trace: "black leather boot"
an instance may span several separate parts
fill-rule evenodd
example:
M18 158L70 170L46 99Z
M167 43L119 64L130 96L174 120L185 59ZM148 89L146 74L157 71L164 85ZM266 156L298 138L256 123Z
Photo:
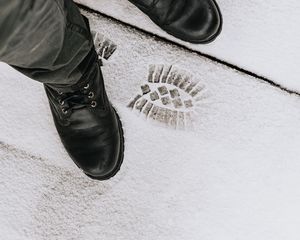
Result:
M92 68L89 72L88 79L82 83L83 85L74 91L63 91L63 89L58 90L45 84L45 89L48 97L55 124L61 140L69 154L78 167L82 169L86 175L94 179L101 180L107 179L115 175L119 170L123 160L124 144L123 132L120 120L116 112L110 103L106 94L102 75L99 62L97 60L93 60ZM96 55L95 51L92 52Z
M219 34L222 28L222 18L221 13L217 4L214 0L129 0L150 17L153 22L160 26L163 30L176 37L185 41L193 43L208 43L214 40Z

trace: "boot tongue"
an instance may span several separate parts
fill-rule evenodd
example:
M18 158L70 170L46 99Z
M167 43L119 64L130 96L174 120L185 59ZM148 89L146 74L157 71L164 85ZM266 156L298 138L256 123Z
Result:
M184 0L178 1L180 0L158 0L156 3L154 8L152 9L151 14L155 15L155 17L159 19L159 21L163 24L168 24L178 19L185 4L185 2Z

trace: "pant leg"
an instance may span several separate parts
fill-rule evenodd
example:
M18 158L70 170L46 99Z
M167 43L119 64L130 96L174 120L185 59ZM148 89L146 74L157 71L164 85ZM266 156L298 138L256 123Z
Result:
M57 88L67 88L75 84L80 83L85 74L89 71L89 64L87 64L93 56L91 55L93 44L87 20L81 15L77 7L72 0L0 0L0 60L10 65L19 71L33 79Z

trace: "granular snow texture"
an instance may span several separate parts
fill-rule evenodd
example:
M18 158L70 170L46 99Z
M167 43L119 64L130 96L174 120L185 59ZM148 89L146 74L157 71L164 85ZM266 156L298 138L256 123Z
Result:
M296 95L291 95L275 87L206 59L188 51L102 17L86 13L90 19L92 28L105 34L118 44L118 49L103 69L107 90L112 102L116 107L124 124L126 144L124 163L119 174L111 181L99 182L88 179L75 166L64 151L55 130L44 91L42 85L23 76L4 64L0 64L0 109L1 113L0 122L1 129L0 142L0 237L7 240L67 240L76 239L93 240L97 239L114 240L169 240L218 240L223 239L266 240L293 240L299 236L300 190L298 184L300 180L300 98ZM175 130L146 119L126 106L136 95L147 80L149 64L163 64L174 65L190 73L205 86L193 130Z
M180 44L190 49L213 56L272 80L284 87L295 91L300 92L300 83L299 79L300 71L299 65L300 59L300 50L299 46L300 38L299 28L300 24L300 1L296 0L290 0L284 1L278 0L267 1L255 0L217 0L223 15L223 30L220 36L212 43L205 45L190 44L179 40L171 36L164 32L132 4L127 0L77 0L75 1L117 19Z

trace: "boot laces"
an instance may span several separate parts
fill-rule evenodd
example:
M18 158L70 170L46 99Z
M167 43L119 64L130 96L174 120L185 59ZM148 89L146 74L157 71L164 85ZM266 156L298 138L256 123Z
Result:
M90 89L90 84L87 84L86 86L81 89L71 93L68 93L58 92L60 96L58 99L59 105L60 103L62 113L66 115L71 111L78 109L80 109L86 107L90 107L95 108L97 105L97 101L93 98L95 97L95 93L91 90Z

